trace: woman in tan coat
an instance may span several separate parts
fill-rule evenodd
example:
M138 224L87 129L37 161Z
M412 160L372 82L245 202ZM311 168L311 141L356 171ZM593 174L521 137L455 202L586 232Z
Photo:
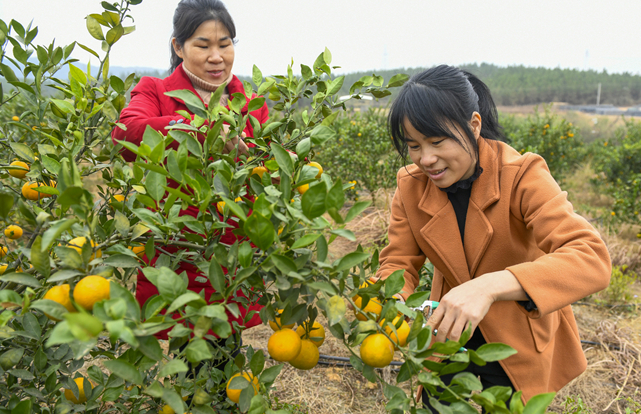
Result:
M608 287L611 269L608 252L597 231L583 218L575 213L566 193L560 189L541 157L533 153L520 154L504 142L496 109L487 86L474 76L455 67L439 66L416 75L408 81L391 107L389 117L390 129L395 146L401 156L410 158L414 164L399 171L389 227L389 244L382 252L377 277L385 278L398 269L406 269L403 296L405 300L419 284L418 272L427 258L435 267L431 299L441 303L427 323L438 330L437 341L457 340L470 324L474 333L466 346L473 350L487 342L502 342L516 349L518 353L506 359L480 367L470 364L466 370L480 376L484 388L498 384L522 391L524 401L539 393L557 391L586 369L586 363L570 303ZM454 375L441 377L446 385Z

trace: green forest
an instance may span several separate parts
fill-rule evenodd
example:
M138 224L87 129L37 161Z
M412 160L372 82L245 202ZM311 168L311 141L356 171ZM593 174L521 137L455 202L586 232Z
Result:
M641 76L627 73L619 74L610 74L606 71L600 72L591 70L585 71L570 69L515 66L502 67L491 64L483 63L462 65L459 67L476 75L487 84L491 91L497 105L524 105L554 102L563 102L574 105L595 104L597 95L597 85L601 83L601 92L600 103L618 106L632 106L641 104ZM427 68L406 68L376 71L376 74L388 79L396 73L405 73L411 76ZM371 75L373 72L358 72L347 74L341 94L346 96L349 92L349 88L345 85L351 85L362 76Z

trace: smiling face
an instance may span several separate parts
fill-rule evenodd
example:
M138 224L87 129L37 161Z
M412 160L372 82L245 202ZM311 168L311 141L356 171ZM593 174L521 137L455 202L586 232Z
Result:
M449 137L426 137L413 127L406 118L403 123L403 127L407 143L410 158L421 170L425 174L440 188L446 188L459 181L471 177L476 169L476 162L472 147L463 131L459 128L452 130L460 139L464 147ZM475 112L469 124L476 139L480 137L481 121L480 115Z
M171 39L175 51L178 56L183 59L183 64L186 69L204 81L214 84L220 84L227 80L231 73L234 61L235 54L233 42L228 31L223 24L214 20L208 20L200 25L194 32L191 37L186 40L182 46L178 44L175 38Z

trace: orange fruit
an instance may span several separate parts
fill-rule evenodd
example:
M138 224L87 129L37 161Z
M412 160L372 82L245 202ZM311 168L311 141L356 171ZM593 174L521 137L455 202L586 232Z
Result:
M85 277L78 282L74 288L73 297L75 302L86 310L90 311L93 310L94 305L101 300L110 298L110 282L101 276L93 275Z
M0 258L1 258L5 257L8 252L8 251L7 247L4 246L0 246Z
M112 196L110 201L109 204L111 208L115 208L113 201L114 203L114 201L122 203L126 200L125 199L124 195L120 194L117 194Z
M231 389L230 385L232 381L235 377L241 376L241 373L236 373L231 377L227 383L226 389L226 393L228 398L235 403L238 403L242 389ZM258 393L259 386L259 382L257 378L250 374L246 372L242 373L242 375L245 378L251 383L254 389L254 396Z
M281 329L289 329L293 328L295 324L294 323L286 325L282 325L281 323L280 316L276 316L275 319L277 321L269 321L269 325L273 331L277 331ZM280 329L279 327L280 324Z
M1 264L0 267L0 274L4 274L6 271L8 267L8 265L6 264Z
M71 401L75 404L81 404L87 401L84 391L84 377L74 378L74 382L75 382L79 390L79 398L75 397L71 389L65 389L64 394L67 400ZM92 389L91 384L89 389Z
M138 257L142 257L145 253L145 246L130 246L127 248L133 251Z
M82 237L77 237L69 241L67 248L68 247L75 249L82 256L82 247L86 242L88 238L80 236ZM100 248L94 253L92 254L89 260L90 261L97 257L100 258L102 255ZM97 246L92 239L89 244L93 247Z
M21 192L22 194L26 199L35 201L39 199L40 198L45 198L45 195L40 193L34 189L39 187L38 183L34 182L26 182L22 187Z
M8 173L12 176L21 179L23 179L29 171L29 166L27 163L20 161L15 161L11 163L10 162L10 166L16 166L26 168L26 170L20 169L7 169Z
M17 122L21 119L17 116L13 116L12 119L13 121Z
M376 314L376 321L379 318L382 310L382 305L378 299L374 298L370 299L366 306L362 309L362 299L359 295L353 299L356 306L354 310L356 318L359 320L364 321L369 318L363 313L372 313Z
M302 195L309 189L309 184L304 184L304 185L297 187L297 191Z
M394 347L391 341L383 334L378 333L367 336L360 346L360 356L364 363L372 367L378 368L382 368L390 364L393 358L394 352Z
M390 336L394 343L403 347L407 345L407 339L409 335L410 331L409 323L403 318L400 327L396 328L397 334L393 332L393 329L388 325L384 328L386 333ZM397 322L403 317L400 316L396 316L392 322L392 325L397 326ZM384 318L379 324L382 327L385 323Z
M310 330L310 332L308 336L305 329L309 322L304 322L303 325L299 325L296 330L301 339L310 339L316 347L320 347L323 343L326 335L324 327L318 322L315 320Z
M217 203L217 210L218 210L220 214L224 214L224 208L227 202L221 201ZM242 202L242 197L238 197L233 201L237 202L235 203Z
M282 362L288 362L295 358L300 352L302 345L302 341L297 333L290 329L282 329L273 333L268 340L268 353L274 360Z
M315 162L311 162L307 165L317 168L319 171L317 175L316 174L316 179L319 179L321 176L323 172L323 168L322 167L319 163Z
M175 414L175 411L168 405L164 405L162 409L158 412L161 414Z
M62 305L70 312L77 312L71 301L70 292L70 284L62 284L64 285L55 286L49 289L44 295L43 299L47 299L52 300ZM60 321L52 316L45 313L48 318L55 321Z
M307 339L303 339L301 342L301 349L298 355L288 363L296 368L303 370L307 370L311 369L317 365L319 360L319 353L318 348L311 340Z
M255 167L252 169L252 173L250 175L258 174L261 179L264 173L268 172L268 170L266 167L262 166L257 166L259 167Z
M14 239L14 240L19 238L23 235L23 231L21 227L16 225L9 225L4 231L5 236L10 239Z

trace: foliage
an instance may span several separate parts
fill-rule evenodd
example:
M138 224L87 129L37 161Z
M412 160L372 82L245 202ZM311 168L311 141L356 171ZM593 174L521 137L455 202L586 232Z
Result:
M627 120L625 128L618 130L614 137L608 140L595 141L590 147L590 153L592 157L592 165L597 176L591 181L599 190L612 197L613 205L610 214L606 217L611 224L624 223L641 224L639 213L641 209L641 123Z
M563 410L563 414L592 414L593 410L587 406L586 406L584 402L580 396L572 397L574 396L570 396L565 399Z
M596 103L597 90L598 84L602 83L600 103L618 106L631 106L641 103L641 76L627 73L619 74L611 74L604 71L565 69L557 68L551 69L540 67L527 67L520 65L504 67L486 63L479 64L465 64L458 67L474 74L487 84L497 105L509 106L514 105L529 105L556 102L562 102L578 105L592 105ZM403 68L381 71L377 74L387 77L399 72L405 73L411 76L429 68L423 67ZM358 79L372 73L362 72L347 74L345 85L350 85ZM348 87L343 87L340 93L346 96L349 92Z
M526 120L517 120L514 116L501 119L507 141L511 146L522 154L526 152L531 152L539 154L545 159L550 171L557 181L562 180L565 175L578 165L585 157L582 142L577 135L576 127L551 111L549 106L545 106L542 113L536 110L534 115L528 116Z
M364 189L372 196L374 203L376 191L381 188L394 188L396 184L396 172L403 164L398 157L392 143L387 127L387 120L383 110L371 108L365 112L351 112L335 121L337 132L335 139L330 140L316 156L316 160L327 167L327 171L352 183L354 192L348 193L358 201L358 192Z
M458 352L470 336L468 331L459 342L432 343L432 329L424 325L423 315L409 308L423 303L425 292L416 292L403 305L392 299L405 285L402 271L368 286L365 281L378 267L378 253L366 254L360 248L331 263L327 261L328 245L338 237L354 238L343 226L361 213L370 202L355 202L347 212L342 212L348 184L305 163L336 135L333 124L345 104L336 97L345 78L332 76L331 53L326 49L311 66L301 65L302 77L294 77L290 65L286 75L264 78L256 66L252 78L257 90L245 83L246 94L236 94L227 108L219 105L221 87L207 106L189 90L168 93L183 100L193 114L181 113L190 122L178 123L162 133L148 127L139 146L125 141L114 147L110 144L110 129L125 127L116 122L135 77L109 76L109 56L112 46L124 35L133 32L128 9L142 0L123 0L119 3L101 2L104 12L87 16L87 31L101 43L102 54L77 43L64 47L33 45L38 31L14 21L0 26L3 55L0 70L11 88L0 99L4 117L0 139L0 164L4 172L15 157L29 164L26 180L39 183L34 200L19 195L23 180L3 172L0 176L0 216L5 224L21 223L27 237L14 241L4 240L0 253L7 266L0 279L0 413L52 413L125 411L135 414L161 411L165 405L177 412L279 414L298 407L269 407L269 391L284 365L265 368L265 353L247 346L234 356L244 326L229 317L241 317L240 308L257 301L263 307L258 314L264 323L279 317L282 324L315 320L321 311L329 322L329 331L351 351L350 363L369 380L382 382L391 412L427 413L403 390L386 382L352 350L371 333L397 329L388 323L381 326L371 319L347 321L345 303L358 294L363 304L376 298L383 305L382 316L391 321L400 312L413 320L407 346L400 348L404 362L395 381L426 386L433 406L441 407L438 399L452 401L454 411L471 411L470 398L489 412L544 413L554 394L534 396L524 409L520 396L495 387L483 391L478 378L460 371L471 362L480 364L506 358L516 352L504 344L485 344L476 351ZM75 286L86 275L98 275L110 279L109 298L98 301L90 312L77 305ZM377 75L357 82L351 92L384 97L407 79L399 74L387 82ZM223 122L230 126L227 138L240 135L248 121L255 129L249 156L224 152ZM130 289L140 270L159 291L140 308ZM74 66L70 54L75 46L85 49L101 62L97 73ZM43 296L49 288L69 283L75 312ZM263 106L266 95L280 114L262 125L241 110L247 104L250 112ZM208 299L202 291L189 290L187 274L175 272L185 263L202 271L195 281L216 290ZM81 391L74 380L85 362L90 364L81 382L86 400L75 405ZM154 334L168 330L170 356L164 353ZM231 389L241 389L238 407L222 393L228 382ZM104 183L91 193L88 176L101 173ZM312 105L297 115L295 102L311 98ZM440 374L458 372L452 385L442 384ZM239 372L258 378L260 392L254 395L254 387ZM137 155L134 163L126 163L120 154L123 149ZM70 68L68 82L55 76L62 66ZM267 167L265 174L251 174L257 165ZM77 237L86 238L82 247L69 243ZM58 91L54 98L42 91L50 86ZM8 42L13 45L13 57L4 54ZM235 236L231 243L222 237L230 230ZM294 191L305 185L310 186L301 196ZM144 252L133 252L133 246L144 246ZM36 51L39 62L27 60Z
M639 302L639 300L636 296L632 294L632 287L637 280L638 277L636 273L625 266L613 266L609 286L604 290L594 295L595 300L599 303L610 305L633 305Z

